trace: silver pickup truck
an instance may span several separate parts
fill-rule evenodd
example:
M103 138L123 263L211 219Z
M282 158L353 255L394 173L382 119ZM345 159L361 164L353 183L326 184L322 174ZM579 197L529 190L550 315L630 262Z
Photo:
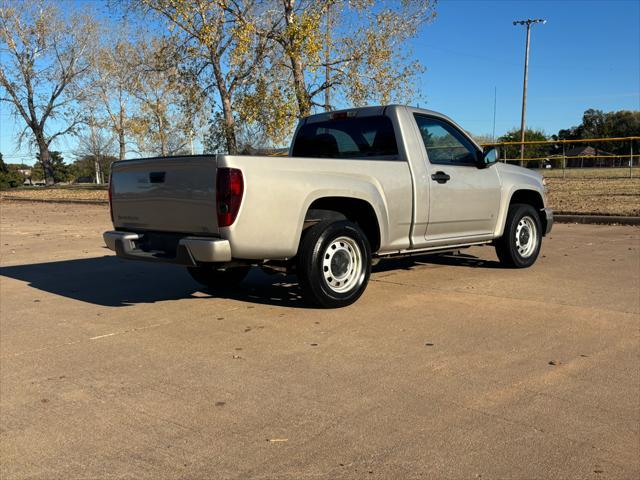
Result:
M498 162L496 149L484 150L452 120L436 112L404 106L392 105L322 113L300 120L287 157L265 156L205 155L120 161L113 164L109 189L110 206L114 230L104 233L105 244L123 258L185 265L195 280L210 288L227 287L242 281L251 267L296 274L307 300L322 307L340 307L356 302L367 286L372 262L389 257L420 253L453 251L474 245L493 244L503 265L518 268L532 266L539 254L542 237L550 231L553 221L552 211L546 207L543 178L533 171Z

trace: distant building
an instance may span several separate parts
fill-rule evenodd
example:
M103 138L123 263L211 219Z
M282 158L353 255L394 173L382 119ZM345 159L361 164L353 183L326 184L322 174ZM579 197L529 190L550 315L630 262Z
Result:
M609 167L624 166L625 158L603 150L589 146L580 146L571 149L565 152L567 167Z

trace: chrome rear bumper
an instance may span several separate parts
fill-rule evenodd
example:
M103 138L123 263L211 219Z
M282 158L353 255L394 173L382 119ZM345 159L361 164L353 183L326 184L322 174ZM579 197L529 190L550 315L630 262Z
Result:
M164 252L143 250L139 247L139 243L143 238L144 234L116 231L108 231L103 234L104 242L108 248L116 252L119 257L135 260L151 261L184 265L193 267L199 263L214 263L229 262L232 258L230 245L228 240L206 237L187 236L180 239L176 249L175 255L168 255Z

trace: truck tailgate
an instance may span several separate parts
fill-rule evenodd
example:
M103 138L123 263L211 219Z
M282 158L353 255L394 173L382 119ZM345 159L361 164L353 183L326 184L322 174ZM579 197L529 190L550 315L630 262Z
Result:
M216 156L198 156L191 157L156 158L122 161L113 164L111 182L111 197L114 227L124 229L189 233L210 234L214 235L218 233L216 210Z

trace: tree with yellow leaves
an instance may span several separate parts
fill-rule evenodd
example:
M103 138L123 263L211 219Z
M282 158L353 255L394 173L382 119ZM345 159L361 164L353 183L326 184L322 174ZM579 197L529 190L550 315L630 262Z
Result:
M426 0L381 1L365 0L328 0L321 2L310 0L283 0L270 2L260 18L255 19L257 31L270 42L261 68L256 73L256 79L250 89L243 94L241 115L247 119L261 123L276 143L289 134L296 119L309 115L316 108L333 109L331 98L352 105L359 106L370 102L386 104L390 102L405 103L415 98L415 78L423 69L422 65L411 58L406 42L417 34L420 27L435 18L434 2Z
M168 22L170 29L186 48L194 63L194 68L203 84L214 89L218 96L222 113L223 131L228 153L237 153L235 109L234 103L236 94L251 80L252 75L261 63L265 52L265 40L256 33L254 20L260 13L259 0L129 0L134 6L157 13Z
M289 136L296 120L310 114L316 108L332 109L335 102L351 104L405 102L414 98L416 77L423 69L420 63L412 59L406 44L435 14L433 0L231 0L128 0L159 14L168 21L170 27L190 50L190 55L199 62L198 72L203 81L210 78L220 101L222 129L228 152L238 152L236 120L260 125L272 143L280 143Z

